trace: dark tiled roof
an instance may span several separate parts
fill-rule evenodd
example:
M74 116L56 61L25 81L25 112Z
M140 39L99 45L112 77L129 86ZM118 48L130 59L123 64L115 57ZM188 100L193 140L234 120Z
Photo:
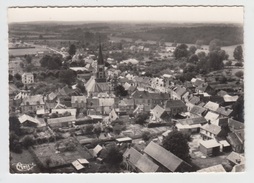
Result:
M232 146L238 146L243 144L236 134L234 133L229 133L227 137L227 139Z
M158 170L159 166L152 161L148 156L144 154L145 155L142 155L140 159L137 161L136 166L140 171L145 173L146 172L156 172Z
M137 163L140 158L141 158L142 154L132 147L129 149L127 149L123 155L124 158L128 159L128 161L134 165Z
M190 111L190 113L198 115L202 115L207 109L204 108L199 106L193 106Z
M165 93L152 93L145 91L138 91L138 90L134 92L132 96L133 98L137 98L152 99L159 99L164 100L169 99L169 94Z
M196 96L193 96L189 101L190 103L195 105L199 103L200 102L200 98Z
M244 123L242 123L240 122L229 118L228 121L228 125L230 129L236 130L240 130L244 129Z
M180 165L184 162L183 160L179 158L169 151L168 151L159 145L153 142L150 142L144 150L145 153L154 159L162 165L172 172L175 172Z
M167 111L167 108L184 107L186 107L185 103L181 100L168 100L167 102L166 100L165 107Z
M234 163L235 164L239 164L242 163L240 164L244 163L245 159L243 156L235 152L231 152L227 157L226 159Z
M205 118L201 117L196 117L198 118L189 118L178 120L177 121L183 125L188 124L188 125L197 124L202 124L207 123L207 120Z

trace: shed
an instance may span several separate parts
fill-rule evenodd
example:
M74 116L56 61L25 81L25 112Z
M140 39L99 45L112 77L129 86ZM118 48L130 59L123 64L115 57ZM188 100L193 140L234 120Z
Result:
M78 160L76 160L72 162L72 164L77 171L81 170L85 168Z
M203 141L200 142L199 150L204 154L207 156L214 156L219 154L220 152L220 145L216 140L212 139L211 140Z

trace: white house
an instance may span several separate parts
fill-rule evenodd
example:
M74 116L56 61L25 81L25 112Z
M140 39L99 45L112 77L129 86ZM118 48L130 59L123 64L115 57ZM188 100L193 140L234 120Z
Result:
M34 83L34 75L31 73L23 73L22 76L22 83L25 84L29 84Z

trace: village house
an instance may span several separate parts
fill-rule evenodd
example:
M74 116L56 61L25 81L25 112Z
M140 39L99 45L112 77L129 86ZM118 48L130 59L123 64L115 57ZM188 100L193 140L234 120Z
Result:
M240 132L231 132L233 133L228 133L227 137L226 137L228 141L231 146L233 151L240 153L244 152L244 136L242 131L242 133Z
M141 172L145 173L152 172L157 172L157 171L159 168L159 166L150 159L146 154L142 154L138 151L132 147L129 149L127 149L123 155L123 161L127 170L131 172Z
M245 157L240 154L235 152L231 152L226 158L232 166L243 164L245 164Z
M187 98L189 94L189 93L185 87L181 86L177 85L179 86L177 86L172 90L171 95L171 99L176 100L182 100Z
M207 120L205 118L201 117L197 117L195 118L191 118L181 119L177 120L176 127L178 131L193 133L199 133L200 129L201 126L207 123Z
M107 114L109 114L113 107L114 109L115 105L115 98L110 98L112 97L108 98L104 98L104 97L102 98L98 98L99 102L99 106L100 112L102 115Z
M121 100L120 99L118 105L118 109L119 113L128 114L126 113L131 113L133 112L135 108L134 109L135 105L134 107L134 101L133 99L129 99L125 98Z
M157 104L162 105L163 105L163 103L169 99L169 94L165 93L151 93L147 91L142 91L136 90L132 95L132 97L134 100L135 105L143 105L151 107L149 108L154 108Z
M230 118L228 118L228 124L229 132L227 138L228 141L232 147L232 149L236 152L242 153L244 150L244 123L242 123L238 121L234 120Z
M163 123L161 122L166 123L171 122L171 118L169 114L168 114L164 108L159 105L157 105L151 110L150 114L151 112L150 121L152 123Z
M57 96L58 101L62 104L68 107L71 107L71 96L75 93L73 89L68 87L69 86L66 86L60 89L58 89Z
M25 84L30 84L34 83L34 77L33 73L23 73L22 76L22 83Z
M53 128L68 127L72 126L75 122L76 121L76 117L74 116L65 116L67 117L51 118L47 119L47 124L51 127Z
M86 109L86 101L87 103L86 98L86 96L71 96L71 104L72 108L82 109Z
M46 109L50 110L54 108L57 104L58 100L57 98L57 94L58 93L52 92L50 93L45 96L44 95L44 100L46 104Z
M199 78L192 78L191 81L192 84L196 87L201 85L205 83L205 81Z
M22 74L23 72L23 68L21 67L21 63L23 63L23 59L22 61L19 57L17 57L13 60L9 60L9 65L8 63L9 67L9 74L10 74L14 76L16 74Z
M133 80L136 82L138 88L142 88L146 90L148 90L151 86L151 82L152 82L151 78L147 77L142 77L136 76L136 78L135 76Z
M190 110L190 112L189 110L190 116L191 118L196 117L204 117L206 113L207 109L204 108L199 106L194 105Z
M89 115L89 111L93 111L91 110L95 111L95 114L101 114L101 110L99 100L98 98L87 98L87 107L86 105L87 109Z
M174 115L180 114L186 112L187 112L187 107L183 101L181 100L169 100L165 102L164 107L165 111L171 116L176 116Z
M44 120L40 120L37 118L35 118L25 114L24 114L18 118L19 121L21 125L21 129L23 127L31 127L42 128L46 127L46 122L45 124Z
M26 98L24 98L20 106L22 113L31 112L37 113L35 112L39 109L45 109L45 103L43 99L43 96L41 95L35 95L31 96L27 96Z
M206 118L209 122L214 123L214 121L215 121L219 118L219 114L209 111L208 111L205 116L205 120Z
M217 111L218 107L219 109L219 104L218 104L210 101L206 103L204 107L205 108L211 111L215 111L213 112Z
M116 120L120 118L119 117L115 109L113 108L110 112L108 116L108 122L111 122Z
M51 113L55 113L61 115L67 114L67 113L72 116L76 116L77 110L78 109L73 108L59 109L54 108L54 109L51 110Z
M191 165L190 165L167 150L161 146L151 141L146 147L144 150L144 153L150 157L155 162L159 165L159 169L158 172L187 172L191 171Z
M200 85L196 87L195 91L197 92L195 93L201 94L206 93L210 95L214 95L215 93L212 87L207 83L202 83L204 84L200 84Z
M200 134L203 140L206 140L215 139L219 137L222 137L224 135L223 131L220 126L215 125L213 124L208 124L210 123L206 124L200 127Z

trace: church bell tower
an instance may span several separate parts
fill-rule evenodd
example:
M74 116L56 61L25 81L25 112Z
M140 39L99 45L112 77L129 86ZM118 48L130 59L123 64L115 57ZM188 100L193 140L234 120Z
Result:
M105 68L105 64L103 59L102 50L101 43L99 46L99 51L97 63L97 67L96 80L98 82L106 82Z

